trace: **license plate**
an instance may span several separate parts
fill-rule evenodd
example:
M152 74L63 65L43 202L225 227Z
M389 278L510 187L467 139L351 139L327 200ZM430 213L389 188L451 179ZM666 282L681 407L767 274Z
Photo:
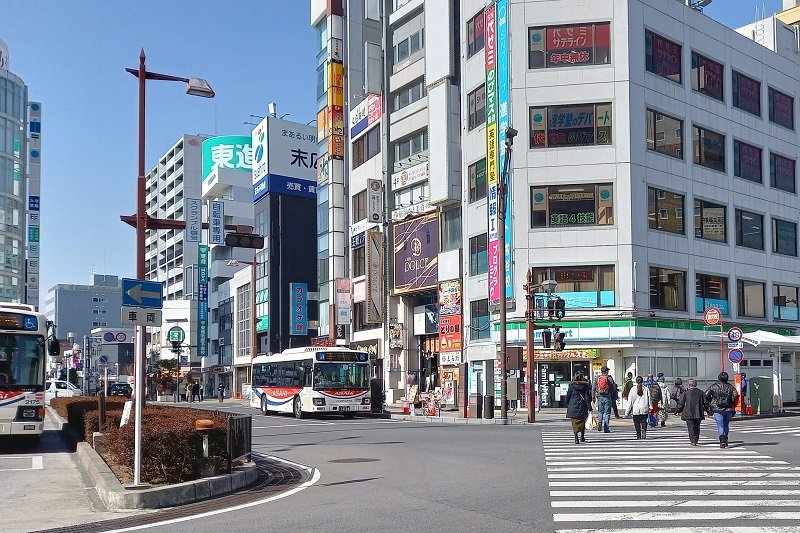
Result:
M340 406L339 410L342 411L350 411L350 406Z
M35 430L35 425L24 425L23 428L23 430Z

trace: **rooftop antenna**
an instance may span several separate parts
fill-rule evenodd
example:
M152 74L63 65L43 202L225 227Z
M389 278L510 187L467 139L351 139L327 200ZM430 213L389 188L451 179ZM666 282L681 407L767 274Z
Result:
M268 105L268 111L271 116L277 118L277 104L274 102L269 102Z

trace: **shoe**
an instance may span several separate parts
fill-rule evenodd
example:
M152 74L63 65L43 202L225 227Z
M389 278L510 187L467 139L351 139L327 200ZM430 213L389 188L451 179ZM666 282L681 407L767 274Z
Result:
M696 441L695 441L691 443L693 447L694 446L698 446L698 442Z
M602 431L602 426L599 424L598 423L597 430L598 432Z
M727 448L728 446L728 436L723 436L723 448Z
M621 419L622 417L618 415L615 415L616 420L617 419Z
M574 434L575 440L575 444L579 444L579 438L578 433L576 433Z
M581 442L586 442L585 435L583 432L581 432L580 439Z
M604 431L602 432L607 433L611 433L609 429L604 429Z
M646 433L644 430L642 433L642 437L640 438L645 439L646 439Z
M665 421L662 421L660 425L662 426L660 427L665 427Z
M639 440L642 438L641 434L637 434L636 439Z
M719 437L720 447L721 449L726 447L725 438L724 436L720 435Z

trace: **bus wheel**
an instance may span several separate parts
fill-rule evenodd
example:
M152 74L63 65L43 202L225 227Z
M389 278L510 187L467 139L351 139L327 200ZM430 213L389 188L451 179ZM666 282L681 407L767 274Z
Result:
M293 406L293 410L295 418L300 419L302 419L304 416L302 409L301 401L299 396L297 396L294 400Z
M266 398L262 397L261 400L261 411L264 416L267 416L269 413L268 406Z

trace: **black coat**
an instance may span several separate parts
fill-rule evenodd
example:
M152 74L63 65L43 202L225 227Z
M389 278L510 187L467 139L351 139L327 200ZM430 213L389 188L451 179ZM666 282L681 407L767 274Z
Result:
M591 389L589 383L585 381L573 381L569 385L565 399L567 406L567 418L586 419L590 410L591 394Z
M703 391L697 388L688 388L683 395L679 397L677 405L677 411L681 413L681 420L692 420L697 419L702 420L705 418L704 414L706 410L705 395Z
M705 394L705 401L711 411L724 410L734 410L739 398L739 395L735 388L730 383L723 383L718 381L711 385L707 390Z

